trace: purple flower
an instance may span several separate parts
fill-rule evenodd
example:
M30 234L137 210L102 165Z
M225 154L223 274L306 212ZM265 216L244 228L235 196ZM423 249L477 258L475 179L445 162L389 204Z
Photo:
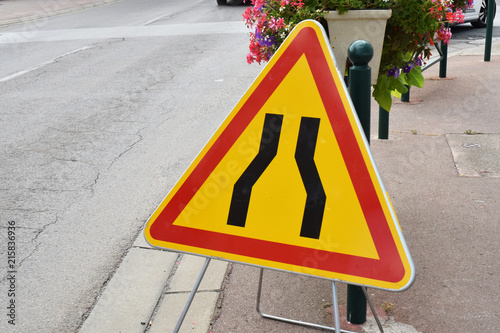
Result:
M403 73L407 74L408 73L414 68L415 64L412 62L407 63L402 69Z
M275 42L273 36L267 36L263 35L258 31L256 31L255 37L256 35L256 40L262 45L269 47L273 46L274 42Z
M414 64L417 66L422 66L422 62L421 58L417 57L416 59L415 57Z
M394 76L392 77L398 78L400 74L400 69L398 67L394 66L393 68L388 71L387 75L390 76Z

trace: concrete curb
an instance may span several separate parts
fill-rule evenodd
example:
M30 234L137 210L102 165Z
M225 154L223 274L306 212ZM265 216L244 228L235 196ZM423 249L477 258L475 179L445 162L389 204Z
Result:
M79 330L80 333L106 332L119 332L142 333L146 330L150 332L172 332L177 323L204 264L206 258L184 254L179 254L150 247L145 241L141 233L134 244L121 263L112 277L104 287L97 301ZM198 290L179 332L206 333L210 327L214 311L216 307L225 277L228 263L216 260L212 260Z

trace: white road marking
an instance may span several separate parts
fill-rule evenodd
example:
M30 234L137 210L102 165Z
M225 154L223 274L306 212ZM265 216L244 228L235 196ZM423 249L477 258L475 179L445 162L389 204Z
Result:
M18 77L47 65L51 64L66 56L88 49L92 48L94 46L86 46L66 53L50 60L39 64L30 68L19 71L4 77L0 78L0 82L4 82L14 78Z
M0 44L39 42L48 42L73 40L125 38L155 37L193 35L246 33L250 32L243 21L230 21L228 22L216 22L198 23L167 25L135 26L117 27L74 29L50 30L45 31L41 30L34 32L16 32L0 33Z

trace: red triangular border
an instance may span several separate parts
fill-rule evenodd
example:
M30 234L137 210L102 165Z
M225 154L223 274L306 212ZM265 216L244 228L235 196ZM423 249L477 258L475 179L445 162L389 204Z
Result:
M405 269L400 256L368 170L342 102L333 77L320 41L314 29L307 26L300 31L241 108L170 200L150 227L150 234L153 239L226 253L283 263L376 280L394 283L401 281L405 275ZM374 259L278 243L174 225L173 223L243 132L294 66L302 55L306 56L339 146L380 259ZM311 262L310 258L320 258L324 259Z

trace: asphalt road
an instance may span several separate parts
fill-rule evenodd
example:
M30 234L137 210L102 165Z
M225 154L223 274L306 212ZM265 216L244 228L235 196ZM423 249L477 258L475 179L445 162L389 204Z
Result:
M246 65L247 38L241 18L245 6L217 6L214 0L181 1L167 0L123 1L21 25L0 28L0 87L2 99L0 110L0 222L0 244L7 244L9 223L15 226L15 274L16 326L8 325L3 309L0 332L74 332L77 328L151 214L234 105L261 68ZM7 291L10 285L6 246L0 247L1 308L6 309Z
M452 41L469 41L481 39L484 39L486 35L486 28L474 28L470 23L460 24L461 25L452 26ZM495 16L493 24L492 37L500 37L500 14ZM497 13L500 13L500 9L498 5L498 0L497 2Z

